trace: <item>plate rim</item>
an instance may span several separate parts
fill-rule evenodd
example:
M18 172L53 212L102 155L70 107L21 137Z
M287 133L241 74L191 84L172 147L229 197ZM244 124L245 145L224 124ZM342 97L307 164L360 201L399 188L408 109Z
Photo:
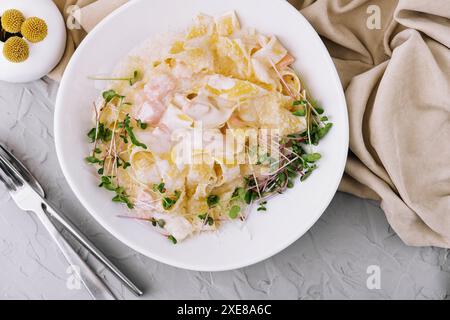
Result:
M206 272L217 272L233 270L249 266L263 261L281 252L305 235L320 218L328 207L337 192L345 170L345 166L347 159L349 144L349 128L348 109L344 91L337 70L329 52L319 35L309 22L295 7L285 0L271 0L287 7L287 10L292 11L304 22L305 26L316 40L323 53L325 53L324 57L332 72L333 81L336 85L339 93L339 105L346 107L343 111L343 117L344 123L341 124L346 132L343 132L345 141L342 142L344 151L341 159L336 159L336 164L339 169L339 175L333 188L335 191L331 193L326 201L322 201L322 205L318 215L312 219L305 229L305 232L296 234L279 246L263 255L240 262L231 262L224 266L213 265L207 266L195 266L191 263L185 263L178 260L160 256L160 255L149 251L145 248L129 240L119 232L109 227L108 221L101 216L96 214L96 209L91 207L85 200L76 184L70 177L69 171L63 161L61 141L60 140L61 124L57 121L60 116L60 110L61 100L66 90L65 82L68 81L65 75L74 68L76 61L84 48L96 34L99 29L131 6L137 3L146 0L131 0L116 9L95 26L82 41L71 58L62 77L55 104L54 121L54 127L55 145L58 161L63 173L65 179L78 200L89 214L108 232L128 247L133 250L143 255L155 260L171 266L187 270Z

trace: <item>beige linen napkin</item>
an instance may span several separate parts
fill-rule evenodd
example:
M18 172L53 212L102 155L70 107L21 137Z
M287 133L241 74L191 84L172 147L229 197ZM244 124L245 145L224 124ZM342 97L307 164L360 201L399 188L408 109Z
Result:
M362 197L379 200L391 226L407 244L419 246L430 245L450 248L450 0L425 1L421 0L289 0L311 23L324 40L334 60L346 93L350 122L350 153L340 190ZM62 10L75 3L81 7L79 23L89 32L104 16L128 0L55 0ZM50 76L56 79L62 74L65 64L83 35L82 30L71 30L66 57Z
M63 72L76 48L89 31L99 22L105 17L117 8L129 0L53 0L60 10L63 15L68 27L66 49L64 54L60 62L52 72L48 76L57 81L61 79Z
M392 227L407 244L450 247L450 0L423 1L419 0L381 1L355 0L306 1L290 0L313 25L325 41L337 67L346 93L350 122L350 153L340 190L363 197L381 200L381 205ZM373 28L378 12L381 24L379 29Z

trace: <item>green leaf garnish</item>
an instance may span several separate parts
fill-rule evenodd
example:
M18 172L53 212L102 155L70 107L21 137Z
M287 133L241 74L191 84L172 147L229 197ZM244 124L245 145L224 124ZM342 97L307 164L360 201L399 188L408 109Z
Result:
M313 163L321 159L321 154L317 153L312 153L308 154L304 154L302 157L306 162Z
M127 114L124 120L120 125L119 127L124 128L126 131L133 145L141 147L144 149L147 149L147 146L144 144L138 141L135 135L134 134L133 129L131 126L131 119L129 115L130 114Z
M287 184L287 188L292 189L294 186L294 184L292 180L290 179L289 179Z
M177 189L174 193L174 197L164 197L162 200L162 205L165 210L169 210L172 209L179 199L181 194Z
M176 203L177 202L173 199L168 197L164 197L162 201L162 205L165 210L170 210Z
M106 103L108 103L112 101L113 99L117 98L124 99L125 97L118 94L116 91L112 90L109 90L104 92L103 91L102 95Z
M143 130L144 130L148 127L147 123L142 122L140 119L137 119L136 121L139 127Z
M261 202L258 207L257 211L267 211L266 204L268 203L265 201L263 202Z
M219 196L215 195L209 195L207 198L207 203L209 207L209 208L213 208L214 207L218 204L220 200Z
M90 157L86 157L85 159L88 163L93 164L101 164L102 162L103 161L93 156L88 156Z
M125 144L129 144L127 143L129 142L127 136L122 134L118 136L123 140L123 141Z
M173 244L177 244L177 240L174 236L170 235L167 237Z
M311 125L310 130L311 143L314 145L318 145L319 141L326 136L328 132L329 132L333 125L332 123L326 123L324 127L320 127L316 124ZM307 137L307 133L305 132L301 134L303 137Z
M159 226L160 228L164 228L165 224L166 226L166 221L162 219L158 219L160 220L153 218L152 218L148 220L154 227Z
M116 188L113 184L110 177L104 176L101 177L101 182L99 186L99 187L103 188L102 187L110 191L116 191Z
M324 113L324 109L321 107L319 105L317 100L313 100L311 103L312 106L319 115L320 113L320 115Z
M136 69L133 73L133 77L129 79L129 83L131 87L132 86L137 82L140 80L141 76L139 71L137 70Z
M123 169L126 169L131 166L131 163L127 162L124 162L123 165Z
M129 199L128 195L127 195L122 187L118 187L115 189L116 195L112 200L114 202L122 203L126 204L129 209L133 209L134 207L134 206Z
M306 115L306 113L304 109L301 109L294 111L292 114L296 116L302 117Z
M312 173L317 167L318 166L313 165L315 166L310 167L301 178L301 181L305 181L308 177L309 178Z
M307 103L307 101L305 100L297 100L293 102L293 106L304 105L308 104Z
M244 201L245 199L245 192L244 188L240 187L239 187L235 189L232 195L232 200L239 200Z
M252 190L249 190L245 193L244 200L247 204L251 204L254 200L258 198L258 193Z
M328 132L329 132L333 125L333 123L327 123L326 125L318 130L318 137L321 139L326 136Z
M91 139L91 143L95 142L96 138L101 141L106 142L110 141L112 137L112 131L108 128L105 127L105 124L99 122L98 127L98 131L97 128L93 128L88 132L87 136Z
M229 217L232 219L236 219L238 216L241 210L241 207L240 207L236 205L234 206L232 206L229 212Z
M102 176L101 178L101 182L98 187L104 188L109 191L115 192L116 194L112 199L113 202L123 203L126 204L129 209L133 209L134 207L133 203L129 200L129 196L126 193L124 188L119 186L115 186L111 178L111 177L106 176Z
M207 215L209 214L200 214L202 215L198 215L198 218L204 221L206 221L207 224L211 226L214 224L214 219L211 217Z
M166 192L165 183L161 182L160 184L154 184L152 188L153 191L155 192L164 193Z

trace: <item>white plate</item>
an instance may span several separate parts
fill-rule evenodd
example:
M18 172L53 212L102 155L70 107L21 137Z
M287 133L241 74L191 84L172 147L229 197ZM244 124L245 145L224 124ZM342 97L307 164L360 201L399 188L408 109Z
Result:
M284 249L304 234L318 219L329 204L336 191L344 170L348 146L348 124L345 97L335 67L325 47L317 34L300 13L284 0L151 0L136 0L120 8L99 24L88 36L76 51L63 77L57 99L55 117L55 136L57 152L62 169L72 189L89 212L109 231L128 246L149 257L168 264L182 268L203 271L220 271L244 267L265 259ZM155 232L151 227L133 220L120 219L115 216L125 211L124 207L111 203L111 194L97 187L97 180L83 160L88 151L86 132L92 127L92 103L100 92L87 77L91 75L111 73L116 63L132 48L153 35L170 31L181 31L191 23L191 19L199 12L215 15L235 9L243 26L251 26L266 34L276 34L297 59L295 66L313 94L323 105L334 125L330 133L320 144L318 149L323 157L313 175L303 183L297 182L294 188L270 201L266 213L253 212L244 229L233 223L226 224L219 232L197 236L175 245Z

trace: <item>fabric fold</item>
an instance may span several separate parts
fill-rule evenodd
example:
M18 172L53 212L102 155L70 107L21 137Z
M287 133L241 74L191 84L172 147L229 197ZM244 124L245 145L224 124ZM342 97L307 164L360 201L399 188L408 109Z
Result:
M446 1L425 2L417 0L383 1L331 1L319 0L304 8L298 1L293 1L325 40L326 44L335 62L345 89L350 119L350 154L346 168L346 174L339 189L366 198L380 198L382 207L391 226L407 244L421 246L427 245L450 247L450 79L449 75L450 51L448 45L450 38L449 26L450 2ZM381 29L371 29L367 27L366 20L378 12ZM348 35L349 29L353 36Z

